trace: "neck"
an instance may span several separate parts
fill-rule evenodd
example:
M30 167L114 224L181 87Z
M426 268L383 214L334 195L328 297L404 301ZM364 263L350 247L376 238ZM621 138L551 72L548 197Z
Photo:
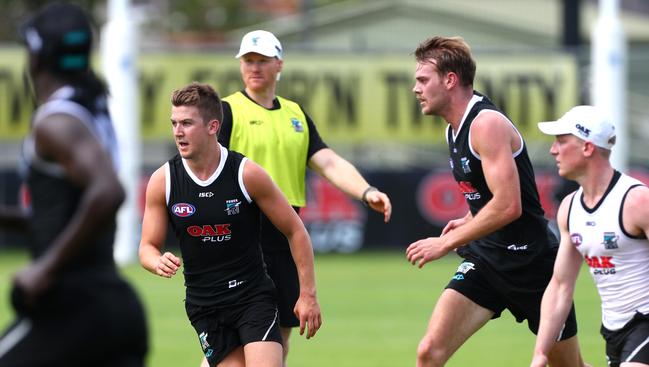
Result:
M609 186L613 177L615 171L608 161L606 159L605 162L599 162L596 164L592 164L590 168L583 177L577 178L576 181L583 187L584 202L589 205L595 205L602 198Z
M194 158L189 159L185 159L185 161L195 176L202 180L206 180L216 171L221 159L221 152L220 145L216 140L212 143L211 142L205 151L194 154Z
M258 104L264 107L269 108L273 108L273 102L276 97L275 92L275 86L273 86L263 90L252 90L246 87L245 91L251 99L252 99Z
M459 89L458 88L457 93L450 95L450 100L447 108L440 116L450 125L454 132L457 132L460 126L463 117L473 96L473 91L472 87Z
M54 78L50 75L46 73L40 73L39 75L34 77L33 81L34 85L34 90L36 95L37 103L40 105L46 102L54 92L66 84Z

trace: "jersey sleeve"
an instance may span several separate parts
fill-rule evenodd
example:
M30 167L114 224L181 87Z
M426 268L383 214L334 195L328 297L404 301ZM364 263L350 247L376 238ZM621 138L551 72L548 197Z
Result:
M228 102L222 101L223 120L221 123L221 127L219 132L218 139L219 143L226 148L229 148L233 125L232 111L231 107Z
M323 140L319 134L315 125L313 121L307 113L302 106L300 106L306 118L307 123L309 132L309 144L307 152L307 161L317 152L322 149L328 148L327 144Z

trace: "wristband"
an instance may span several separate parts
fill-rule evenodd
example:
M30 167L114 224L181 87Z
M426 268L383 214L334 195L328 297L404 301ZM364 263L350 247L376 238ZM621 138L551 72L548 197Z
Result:
M361 198L361 202L366 206L368 206L368 202L366 197L369 192L374 191L378 191L377 187L369 186L362 194Z

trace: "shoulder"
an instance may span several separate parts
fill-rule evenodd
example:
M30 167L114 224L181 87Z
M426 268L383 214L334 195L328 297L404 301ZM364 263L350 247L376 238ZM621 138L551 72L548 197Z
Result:
M482 109L477 115L471 124L471 133L489 134L491 131L494 135L506 132L508 135L514 131L512 122L503 114L497 110L489 109Z
M164 184L166 180L169 168L169 162L167 162L161 166L153 172L149 179L148 184L149 188L152 185L156 186L160 186L164 187Z
M573 191L573 192L565 196L562 200L559 206L559 208L557 214L557 220L560 221L566 222L567 219L570 212L570 207L573 200L575 196L577 191Z
M521 138L517 131L509 119L498 111L492 110L482 110L470 125L470 137L471 145L480 155L490 152L510 152L514 151L520 147Z
M76 117L66 113L54 113L34 120L32 131L35 141L37 153L47 160L56 156L60 158L53 158L59 160L64 157L67 159L77 160L87 155L92 151L98 151L99 143L86 124Z
M649 187L642 185L637 185L629 189L624 202L624 206L625 216L628 214L633 215L639 217L649 217Z
M158 202L163 203L166 195L167 178L169 166L169 163L167 162L157 169L150 177L147 184L146 193L146 197L147 203L151 203Z
M304 114L304 110L301 105L297 102L280 96L276 96L276 97L280 104L283 108L287 108L296 109L302 111Z

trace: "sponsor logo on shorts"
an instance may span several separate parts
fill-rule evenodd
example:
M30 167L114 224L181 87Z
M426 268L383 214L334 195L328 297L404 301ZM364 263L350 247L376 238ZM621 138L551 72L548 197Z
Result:
M470 271L475 269L475 264L471 262L465 261L458 266L456 273L453 277L454 280L464 280L464 275L468 273Z
M616 273L616 267L614 263L612 263L612 256L587 256L587 254L584 258L591 271L593 275L612 275Z
M214 351L211 347L207 340L208 334L207 332L203 332L199 334L199 341L203 350L205 357L207 358L211 357Z
M523 245L517 244L512 244L508 246L507 249L511 251L524 251L528 249L528 245L527 244Z
M194 214L196 210L194 206L190 204L186 203L177 203L172 206L172 213L177 216L180 217L188 217Z
M233 288L238 286L246 282L244 281L246 280L241 281L235 280L230 280L228 283L228 288Z

